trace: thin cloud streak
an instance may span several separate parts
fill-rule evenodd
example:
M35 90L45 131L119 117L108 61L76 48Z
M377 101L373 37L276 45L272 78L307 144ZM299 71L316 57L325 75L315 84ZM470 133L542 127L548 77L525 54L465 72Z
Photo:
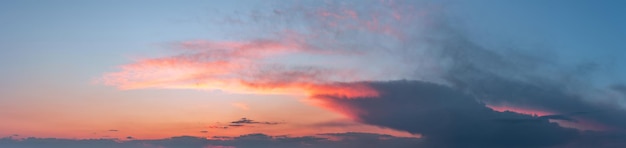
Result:
M306 91L331 91L327 93L345 93L345 95L360 95L359 91L364 95L375 95L375 92L367 91L367 88L355 87L355 91L346 87L336 88L325 83L335 83L332 79L348 79L351 72L341 70L308 66L286 66L269 63L264 63L264 60L271 58L275 55L286 54L292 51L308 51L301 46L268 41L247 43L235 43L231 42L221 43L208 43L196 41L192 43L183 43L182 47L187 48L192 52L169 57L140 60L135 63L121 66L122 71L105 74L101 80L102 84L116 86L121 89L164 88L218 89L232 92L249 93L289 93Z

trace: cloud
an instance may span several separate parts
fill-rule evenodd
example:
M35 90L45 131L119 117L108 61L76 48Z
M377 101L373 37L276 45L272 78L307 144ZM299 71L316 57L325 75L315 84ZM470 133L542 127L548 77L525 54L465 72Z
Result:
M624 133L625 121L620 117L626 115L626 110L600 95L593 95L596 88L579 87L589 83L584 76L570 76L566 67L556 66L551 62L513 58L528 56L520 53L501 53L484 48L472 42L463 34L451 28L444 22L436 28L429 34L437 37L428 40L433 50L432 56L442 64L438 66L442 78L423 81L408 80L392 81L371 81L358 83L365 83L378 92L379 96L351 98L343 96L318 95L314 98L322 101L321 106L347 115L360 122L401 130L423 135L426 143L433 147L538 147L570 145L576 143L590 145L585 138L611 133L619 135ZM596 139L600 141L616 145L621 145L615 140L607 140L612 136L600 136L608 139L604 140ZM549 73L543 73L541 69L558 69ZM585 129L603 130L592 132Z
M224 124L225 123L219 123L219 122L213 125L208 126L207 128L216 129L226 129L238 127L247 127L258 126L273 125L284 124L284 122L278 122L262 121L258 121L247 118L246 119L245 117L238 120L228 122ZM202 131L200 132L206 133L206 131Z
M359 121L369 124L381 126L423 135L427 143L434 147L533 147L552 146L569 142L579 135L578 130L560 127L555 123L550 123L548 120L512 112L498 112L491 109L474 98L464 94L458 90L445 86L426 82L412 81L393 81L389 82L371 82L372 86L380 91L380 97L346 99L340 96L320 96L316 98L325 101L328 108L343 113ZM497 122L497 120L509 118L535 118L538 122L513 124Z
M625 97L626 97L626 85L622 84L617 84L619 85L613 85L611 88L616 91L620 93Z
M260 123L246 118L242 118L239 120L230 122L230 123L237 124L253 124Z
M205 87L214 88L233 82L232 77L239 77L245 73L244 69L255 67L253 60L262 58L292 49L297 50L296 45L275 41L259 40L261 41L237 42L217 42L199 41L185 42L181 43L180 47L186 50L179 50L180 54L168 57L143 59L131 64L121 66L122 71L107 74L103 77L102 82L107 85L112 85L124 89L131 89L155 87L195 87L190 84L200 84ZM217 82L212 82L208 80L214 80Z
M359 90L351 90L351 88L327 89L334 85L324 85L328 83L333 83L338 80L345 81L353 80L351 70L345 70L334 68L312 66L290 65L279 64L267 61L280 55L287 55L291 52L301 52L307 54L325 54L310 51L304 47L287 43L264 41L253 41L249 43L230 42L222 43L204 43L197 45L199 43L188 43L182 46L189 50L182 50L180 54L167 57L143 59L130 64L120 66L121 71L105 74L100 81L104 84L115 86L121 89L161 88L210 89L218 89L231 92L246 93L296 93L312 91L332 91L328 93L352 93L344 95L373 95L372 92L362 91L368 88L356 88Z
M532 147L563 146L578 143L596 142L584 138L620 145L617 141L626 129L626 109L606 94L605 88L595 88L589 74L597 71L595 64L581 63L560 64L554 56L526 52L522 49L516 50L493 49L481 46L465 31L435 3L399 0L401 1L374 1L354 3L329 2L313 3L302 6L290 6L266 12L255 12L254 19L273 25L266 27L253 25L258 31L247 34L265 34L233 41L202 40L177 43L175 54L163 57L143 59L120 67L121 71L105 74L101 82L123 89L164 88L219 89L233 92L248 93L289 93L310 95L320 106L346 115L362 123L396 129L423 135L425 144L432 147ZM263 123L244 118L233 122L232 126ZM262 135L249 135L238 138L246 140L273 139ZM614 92L624 94L623 84L617 84L609 88ZM597 131L583 131L589 129Z
M270 125L274 125L281 124L278 122L266 122L268 121L261 122L253 120L246 118L242 118L239 120L233 121L227 126L230 126L239 127L248 125L253 124Z
M389 47L372 46L371 40L406 31L400 29L412 23L406 22L417 18L407 8L401 7L378 13L371 14L364 10L353 10L349 8L336 8L320 9L313 7L308 7L302 12L286 14L271 12L267 15L261 13L257 16L272 23L283 22L298 22L303 23L305 29L292 28L288 26L278 29L270 29L271 33L234 41L204 40L186 41L174 44L174 53L168 56L139 59L132 63L119 66L119 71L104 74L98 82L123 89L163 88L206 89L218 89L230 92L245 93L280 93L313 94L321 93L312 91L333 91L327 93L346 93L350 96L360 96L375 95L375 92L367 91L362 87L356 90L347 90L354 87L347 87L327 89L335 83L371 80L400 78L409 72L391 67L410 65L400 61L386 53ZM317 26L321 24L331 24L342 19L338 26ZM389 62L372 62L379 60L380 55L389 56L383 60ZM387 3L383 8L396 8L396 4ZM345 32L350 36L336 36L335 32ZM380 69L386 69L403 72L396 74ZM400 41L400 37L387 40L395 42ZM391 19L382 16L393 14L395 18ZM292 8L286 8L280 12L296 10ZM359 33L367 34L361 37L353 38ZM401 22L398 27L394 22ZM275 24L280 27L284 24ZM338 88L341 92L334 91ZM366 66L371 68L362 68Z
M579 121L578 120L573 118L573 115L579 114L583 114L582 111L581 113L563 114L551 115L535 116L537 115L530 117L532 118L520 118L512 119L514 118L508 119L496 119L496 121L508 123L515 123L534 122L538 122L548 120L553 121L551 120L555 120L564 121L577 123ZM506 111L509 112L511 111Z
M557 114L564 114L580 112L588 112L577 116L575 118L601 123L610 128L626 129L626 120L614 117L626 115L626 111L622 107L617 104L610 102L608 98L601 95L592 95L595 88L577 88L580 84L571 84L567 82L577 80L581 84L590 83L583 80L584 77L578 78L574 77L566 78L571 80L561 80L544 76L544 73L536 74L533 73L544 67L526 68L517 63L526 61L517 61L505 60L505 57L515 56L513 55L501 55L483 48L473 46L473 43L461 41L460 45L444 48L456 48L454 49L445 49L455 54L448 54L442 55L453 59L443 78L453 87L467 93L484 102L493 106L504 105ZM555 76L568 74L559 72ZM473 55L477 53L483 53L482 56ZM496 64L486 64L488 63L498 63Z
M240 124L231 124L227 126L234 127L242 127L246 125Z
M294 137L288 136L271 136L263 134L252 134L214 139L210 139L199 137L184 136L167 138L166 139L144 140L131 139L122 141L111 139L87 139L83 140L69 139L39 138L14 139L6 138L0 139L0 147L18 148L35 147L58 148L80 148L84 147L103 148L108 148L112 147L119 148L205 148L210 147L215 148L220 147L225 148L227 147L246 148L307 148L321 147L334 148L355 147L370 148L391 146L389 147L405 148L419 146L420 140L416 138L407 138L367 133L332 133L330 134L322 134L315 136ZM339 139L331 139L326 137L344 137Z
M220 126L212 125L214 126L210 126L207 128L213 128L222 129L226 129L229 127L227 126Z

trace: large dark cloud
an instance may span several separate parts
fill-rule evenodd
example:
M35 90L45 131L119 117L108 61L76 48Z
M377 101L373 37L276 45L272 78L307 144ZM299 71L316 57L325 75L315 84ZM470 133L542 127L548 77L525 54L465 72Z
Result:
M112 139L90 139L80 140L66 139L44 138L29 138L20 140L9 138L4 138L0 139L0 147L5 148L83 148L87 147L94 148L318 148L322 147L327 148L344 148L349 147L372 148L382 147L409 148L419 147L421 139L415 138L407 138L376 134L366 133L331 133L327 134L322 134L314 136L295 137L285 136L270 136L263 134L252 134L233 137L221 137L215 140L198 137L185 136L162 139L150 140L138 140L120 141Z
M626 111L617 103L601 95L593 94L598 88L591 87L590 77L584 74L594 72L593 66L584 66L590 64L582 64L573 68L557 64L546 57L535 56L521 52L511 53L485 48L467 38L468 35L451 27L444 19L433 26L432 31L418 42L429 44L429 56L433 56L441 70L440 80L430 80L422 81L406 80L368 83L382 94L378 97L364 98L348 98L330 95L313 97L324 101L329 108L346 114L361 122L410 132L423 135L427 146L432 147L571 147L578 145L601 147L622 147L626 146L621 140L626 140L623 135L626 128L626 118L619 118L626 116ZM539 116L524 115L512 112L499 112L488 109L487 105L504 105L551 112L555 115ZM549 120L559 120L563 122L577 122L594 123L595 125L578 125L603 127L606 131L585 131L578 129L563 127ZM613 87L614 91L621 92L620 87ZM426 69L415 68L418 73Z
M317 96L316 98L328 103L331 108L339 108L343 112L365 123L402 130L417 134L422 134L428 145L434 147L536 147L553 146L570 142L580 136L579 130L561 127L557 124L549 122L548 119L510 112L501 112L493 111L475 98L467 95L451 87L426 82L414 81L392 81L390 82L373 82L369 84L381 93L380 97L366 98L346 98L334 96ZM499 121L508 119L531 119L536 122L526 122L512 123Z
M439 80L414 81L408 80L369 83L382 94L378 97L362 98L347 98L339 96L314 96L322 100L332 109L346 114L364 123L422 134L426 143L432 147L566 147L576 145L582 145L598 147L622 147L626 146L623 142L626 125L626 110L617 102L601 93L605 90L593 86L592 77L588 74L596 71L597 64L591 63L570 64L576 66L567 66L551 60L554 56L539 56L521 51L508 51L485 48L469 39L467 34L454 28L446 19L436 20L430 32L415 42L429 45L429 54L435 61L441 71ZM485 105L504 105L550 112L555 115L539 116L524 115L511 112L495 112ZM566 128L550 122L550 120L574 123L580 121L586 123L576 125L582 128L586 126L600 127L606 131L585 131L580 129ZM611 89L621 93L621 84ZM416 68L417 73L427 69Z

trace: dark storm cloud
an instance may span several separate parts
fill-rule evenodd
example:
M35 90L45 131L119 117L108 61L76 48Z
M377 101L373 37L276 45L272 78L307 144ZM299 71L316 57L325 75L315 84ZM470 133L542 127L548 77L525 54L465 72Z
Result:
M263 134L252 134L233 137L223 137L215 138L215 140L198 137L184 136L153 140L134 140L130 137L128 141L120 141L112 139L95 139L77 140L65 139L43 138L29 138L21 140L8 138L4 138L0 139L0 147L5 148L37 148L41 147L52 148L82 148L86 147L95 148L208 148L217 147L228 148L232 147L241 148L317 148L321 147L328 148L344 148L348 147L371 148L385 147L404 148L414 148L420 146L420 140L416 138L407 138L384 135L365 133L333 133L331 134L321 134L317 136L292 137L288 136L270 136ZM344 137L337 139L330 139L326 137Z
M371 57L347 56L343 58L358 57L357 63L381 63L393 61L389 66L366 65L358 68L371 68L386 73L379 79L369 79L367 83L380 92L380 96L368 98L350 98L328 95L316 95L316 99L324 100L328 108L347 114L362 123L406 131L424 136L423 143L415 144L413 139L408 139L410 147L552 147L625 147L626 111L617 103L596 94L597 88L593 88L591 75L602 67L593 62L585 63L570 63L566 66L556 62L557 55L524 52L525 49L515 50L491 49L476 42L451 19L438 12L425 11L425 17L418 15L420 11L408 11L422 8L413 1L398 1L398 6L369 2L349 3L336 8L324 8L336 3L331 3L320 8L274 10L266 17L261 13L254 19L271 25L260 29L272 33L277 30L293 30L308 29L316 36L307 38L303 47L316 46L312 49L343 49L376 55ZM177 143L185 143L192 147L204 145L248 147L298 147L302 143L320 147L332 147L327 140L317 137L274 137L261 134L251 134L213 143L194 137L181 137L147 142L161 146L170 147ZM268 77L277 84L299 81L299 75L311 76L306 80L318 81L325 71L318 67L291 70L289 66L285 68L273 68L259 73L258 78ZM402 147L408 144L393 145L389 143L378 145L371 143L377 139L387 139L391 137L361 134L325 135L341 137L346 141L358 136L362 140L354 140L352 145L344 143L332 143L343 147ZM552 115L536 116L526 115L508 111L500 112L489 109L486 105L504 105L551 112ZM611 131L587 131L559 126L550 120L569 123L592 122L605 127ZM260 122L244 118L219 127L236 126L245 126L253 124L270 124L274 122ZM612 89L626 96L624 84L617 84ZM351 12L360 16L349 20L346 12ZM359 9L343 9L344 5L349 8L352 4ZM398 79L409 79L405 81L377 81ZM398 19L389 14L400 14ZM332 15L325 15L314 17L316 13ZM413 75L404 72L414 71ZM276 22L291 22L283 24Z
M347 114L359 121L368 124L386 127L423 135L426 143L429 147L557 147L574 143L592 145L596 142L611 143L605 147L626 146L617 141L626 139L618 135L623 135L626 123L626 111L618 104L593 93L597 88L592 88L587 74L594 72L596 66L585 64L572 68L560 65L550 60L550 56L542 57L524 53L487 49L468 39L466 34L453 28L444 20L439 20L426 35L413 43L407 43L407 46L424 43L430 45L428 55L433 57L441 70L441 81L426 79L439 84L420 81L369 82L382 94L375 98L349 98L334 96L315 96L328 103L328 107ZM485 105L506 105L554 113L553 115L537 116L524 115L513 112L495 112ZM589 132L563 127L549 120L578 123L579 121L592 122L612 131ZM418 73L425 69L415 68ZM613 87L618 92L621 87Z
M593 73L602 72L603 65L593 61L581 63L557 61L559 53L532 49L497 49L485 46L476 40L476 36L467 32L481 32L482 30L465 31L459 28L467 28L455 18L447 16L445 10L432 9L429 1L422 2L400 0L378 3L373 1L356 3L347 2L343 4L328 2L328 5L310 5L309 9L286 9L263 18L273 27L262 29L275 32L276 27L281 30L293 27L287 24L275 23L286 21L299 22L322 38L307 38L306 43L322 48L337 49L348 49L366 53L376 53L371 57L360 57L359 63L383 63L387 61L394 61L392 66L376 67L372 64L358 68L371 68L384 73L381 79L371 79L363 81L395 80L404 79L426 81L424 82L410 81L405 83L421 83L432 82L433 89L425 84L405 85L396 80L380 88L383 93L387 92L378 103L387 105L354 107L348 110L341 103L341 97L325 97L339 100L325 100L336 103L332 108L342 112L358 113L365 112L370 114L355 117L365 123L381 126L380 122L394 122L393 125L381 125L401 129L413 129L417 126L431 126L402 123L408 120L415 120L412 115L427 118L428 111L419 107L431 105L445 107L451 114L434 114L447 121L469 121L481 123L488 121L500 124L508 129L513 125L520 126L532 123L540 128L553 129L557 136L565 131L578 131L573 129L562 128L548 122L550 120L559 120L559 122L593 122L604 128L615 130L626 130L626 111L618 103L598 93L602 88L593 88ZM519 115L512 112L497 113L488 109L485 105L505 105L549 112L554 114L538 117ZM393 100L381 101L399 91L398 96L409 98L437 97L449 101L443 102L416 100ZM404 119L402 116L365 120L377 115L374 110L401 110L396 114L408 114ZM402 89L446 91L457 95L446 96L438 94L401 92ZM363 21L367 23L379 23L386 31L381 32L380 28L360 28ZM448 140L446 132L439 134L432 132L430 137L437 136L439 140ZM619 84L612 88L618 92L624 92L623 85ZM318 19L304 14L315 14L318 12L324 14ZM463 129L473 127L449 125ZM424 131L407 130L415 133L430 132ZM375 85L382 85L387 82L374 82ZM381 20L369 20L370 16ZM407 71L413 71L412 74L403 74ZM433 124L428 121L420 124ZM323 42L329 39L334 42ZM395 13L402 17L394 17ZM469 116L455 115L457 113ZM579 112L587 113L573 115ZM437 124L432 126L445 126Z
M474 98L452 88L432 83L416 81L393 81L389 82L373 82L369 84L381 93L380 97L370 98L356 98L349 99L333 96L319 96L317 97L333 106L342 107L344 112L364 123L402 130L417 134L423 134L426 145L433 147L534 147L553 146L566 143L578 138L580 134L578 130L560 127L555 123L550 123L547 119L509 112L495 112ZM529 122L513 124L495 121L502 119L525 119L536 119L536 122Z
M590 145L607 143L606 147L626 146L618 140L626 140L623 136L626 125L626 112L619 104L612 102L600 95L593 95L594 88L589 87L590 82L587 73L593 73L597 66L585 64L571 68L556 64L547 57L534 56L520 52L507 52L487 49L468 39L464 33L453 28L444 20L439 20L427 35L416 42L430 44L429 55L435 58L441 70L441 80L438 84L420 81L369 82L382 94L377 98L349 98L334 96L316 96L316 98L324 100L330 108L347 114L361 122L410 132L423 135L426 143L433 147L525 147L568 146L573 144ZM523 115L512 112L497 112L487 108L485 104L496 105L507 105L535 110L549 111L556 114L540 116ZM612 130L592 132L563 127L548 121L555 120L566 122L591 121ZM612 89L622 93L622 85L615 85ZM425 69L415 68L418 72Z

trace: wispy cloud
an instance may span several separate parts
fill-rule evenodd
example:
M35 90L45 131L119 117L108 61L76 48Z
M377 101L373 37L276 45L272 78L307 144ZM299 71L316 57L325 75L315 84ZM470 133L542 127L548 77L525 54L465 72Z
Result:
M216 43L204 41L196 41L188 43L182 43L181 47L185 49L181 54L175 56L140 60L135 63L121 66L121 71L105 74L100 81L105 84L119 87L123 89L159 88L219 89L232 92L249 93L291 93L311 90L318 91L331 91L336 90L326 83L333 83L337 81L358 80L351 78L352 71L312 66L282 65L268 61L278 55L288 55L293 52L303 52L309 54L327 54L316 52L321 50L309 49L299 43L285 43L281 41L272 41L262 40L242 43L238 42L222 42ZM354 91L347 87L331 93L354 93L361 92L365 95L372 95L372 92L367 92L361 87Z
M282 124L279 122L274 122L262 121L257 121L246 118L242 118L240 119L235 121L231 121L229 125L227 126L233 126L237 127L249 125L256 124L267 125L271 125Z
M136 62L120 66L121 71L105 74L100 82L123 89L162 88L219 89L232 92L247 93L297 93L316 94L320 91L341 90L327 93L343 93L348 96L361 96L376 95L372 90L361 86L354 90L350 87L334 87L335 83L376 80L385 80L401 78L413 70L402 70L409 64L404 61L393 56L396 45L384 46L375 42L388 36L397 36L381 41L402 42L405 35L400 35L401 29L423 16L412 15L413 11L394 3L386 3L381 12L372 13L365 10L358 10L350 8L305 8L304 12L286 14L271 12L272 15L259 15L265 20L272 21L293 18L305 24L305 30L288 27L276 30L268 36L262 36L240 41L225 41L199 40L182 42L175 45L175 55L137 60ZM337 32L355 32L338 36ZM293 10L290 7L280 12ZM354 36L361 32L364 36Z

